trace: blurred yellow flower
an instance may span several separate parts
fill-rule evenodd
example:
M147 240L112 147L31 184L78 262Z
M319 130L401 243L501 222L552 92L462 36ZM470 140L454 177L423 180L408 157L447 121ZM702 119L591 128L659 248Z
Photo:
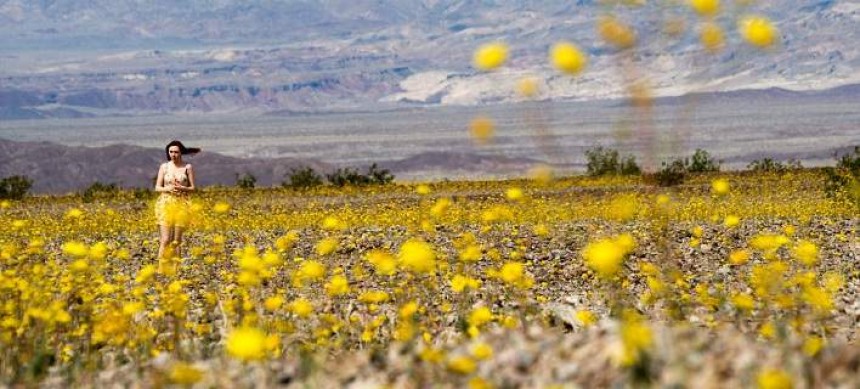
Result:
M592 311L582 309L576 311L575 316L576 320L584 327L589 327L597 322L597 317Z
M229 334L226 343L226 350L229 355L237 359L244 361L262 360L265 356L265 334L257 328L249 327L242 327L234 330Z
M475 52L473 58L473 64L477 69L486 71L495 69L504 64L508 55L508 46L501 42L492 42L494 43L485 44L479 47Z
M513 188L508 188L505 193L506 198L511 201L519 201L523 200L525 196L522 189L517 187L511 187Z
M82 217L84 213L83 211L77 208L73 208L71 209L70 209L66 212L64 217L66 218L73 219L77 219Z
M790 389L794 386L790 375L783 371L778 369L766 369L759 373L756 380L757 386L760 389Z
M350 290L349 285L347 278L342 275L334 275L325 286L326 294L333 297L348 294Z
M421 184L417 186L415 190L417 194L422 195L427 195L431 193L431 189L429 185L425 184Z
M572 75L577 74L583 70L587 64L588 60L586 56L580 50L576 45L568 42L558 42L551 47L550 52L550 61L554 67L563 72Z
M538 81L533 77L526 77L521 79L520 79L517 85L517 90L520 95L524 97L530 98L536 96L539 90Z
M723 196L729 193L730 189L730 184L728 180L724 178L720 178L712 181L711 184L711 189L714 194L718 196Z
M452 291L456 293L461 293L467 289L477 290L481 285L481 281L479 280L464 276L459 273L452 278L450 283Z
M718 13L720 8L720 0L689 0L689 5L701 16L711 17Z
M807 266L814 266L818 262L819 254L819 250L817 246L813 243L809 241L805 240L801 240L795 246L792 251L793 256L802 263Z
M337 239L329 237L321 240L316 247L316 251L317 255L322 256L328 255L336 251L338 247L338 243Z
M481 145L486 144L493 138L495 131L495 125L491 118L480 116L475 118L471 121L469 126L471 135L475 142Z
M602 16L597 23L597 31L601 38L608 43L621 49L631 48L636 42L636 33L631 27L612 16Z
M553 172L552 168L548 165L544 164L537 164L530 169L528 173L529 178L533 180L537 183L541 185L545 185L550 183L553 179Z
M213 211L217 214L224 214L230 211L231 207L232 206L228 203L222 201L218 201L213 207Z
M493 349L490 345L480 342L472 346L471 351L473 357L478 360L485 360L491 358L493 354Z
M740 219L738 216L732 215L727 215L723 221L723 225L728 228L733 228L739 225L740 223Z
M388 301L390 297L389 294L383 291L368 291L361 294L358 298L360 302L368 304L377 304L382 303Z
M397 266L397 262L391 254L380 250L374 250L366 255L366 259L374 266L374 269L377 274L387 276L395 273Z
M335 217L331 216L328 216L323 219L322 224L322 229L329 231L340 231L344 230L348 227L345 222Z
M729 255L729 262L734 265L740 265L744 264L749 260L750 256L749 252L741 249L742 250L736 250L732 251Z
M289 310L297 316L303 318L307 318L312 314L314 310L314 306L309 300L302 298L298 298L290 303Z
M189 386L198 382L203 378L203 373L192 365L184 362L177 362L172 367L168 375L170 382L176 384Z
M322 278L325 274L325 266L316 261L309 260L303 262L298 271L297 276L302 280L316 280Z
M279 309L283 304L284 303L284 299L282 297L278 296L274 296L267 298L264 302L264 306L266 310L271 311L275 311Z
M402 306L401 307L398 312L398 317L404 320L411 320L418 311L419 307L418 303L414 301L410 301Z
M524 268L522 263L516 262L506 262L502 267L500 271L500 275L502 279L505 283L512 284L518 284L522 280L523 276Z
M825 342L821 337L815 336L809 336L804 342L802 348L803 353L810 357L813 357L817 355L823 347Z
M635 242L630 234L625 234L616 239L603 239L590 243L583 249L582 254L587 265L602 278L611 278L617 274L625 257L632 249L635 244Z
M747 16L742 18L738 25L742 37L751 45L761 48L765 48L771 46L777 41L779 32L767 18L756 16Z
M63 243L62 248L63 253L70 256L79 258L87 256L89 252L89 249L86 244L80 242L74 241Z
M412 239L403 243L398 254L398 260L403 267L411 272L427 274L435 272L436 268L436 256L431 246L426 242L416 239Z
M739 293L732 296L731 299L732 304L738 309L740 310L749 311L755 308L755 302L751 295L744 293Z
M702 45L709 53L716 53L722 50L725 45L724 33L721 27L714 23L708 23L702 24L699 34L699 38ZM728 188L724 191L728 193Z
M459 356L455 357L448 361L447 366L449 370L455 373L466 375L470 374L476 370L477 366L476 362L471 358L467 356Z
M451 198L443 197L438 199L431 209L431 214L437 218L441 218L450 207L452 203Z
M474 309L468 314L467 322L470 326L479 327L491 321L493 317L492 313L490 309L482 306Z

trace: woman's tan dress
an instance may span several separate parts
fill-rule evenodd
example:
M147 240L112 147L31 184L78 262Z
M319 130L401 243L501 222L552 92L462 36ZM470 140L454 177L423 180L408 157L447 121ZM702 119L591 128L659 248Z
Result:
M191 204L189 192L180 192L176 193L168 192L161 192L155 204L155 212L158 225L162 226L177 227L186 227L190 224ZM166 170L163 179L165 185L172 184L177 180L181 186L188 186L190 183L186 170L192 166L188 164L181 168L176 168L172 162L168 162L163 165Z

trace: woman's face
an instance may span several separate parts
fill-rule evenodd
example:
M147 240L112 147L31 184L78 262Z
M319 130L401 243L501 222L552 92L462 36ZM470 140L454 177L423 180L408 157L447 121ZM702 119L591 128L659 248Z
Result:
M179 146L172 146L168 149L168 153L171 160L176 161L174 160L179 160L181 156L181 154Z

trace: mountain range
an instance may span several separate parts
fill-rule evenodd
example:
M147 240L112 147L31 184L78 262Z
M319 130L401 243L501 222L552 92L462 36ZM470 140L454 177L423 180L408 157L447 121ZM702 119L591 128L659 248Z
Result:
M188 112L281 114L385 110L419 106L498 104L519 101L515 84L525 76L536 78L540 87L539 100L587 100L623 98L628 82L645 81L657 97L751 89L818 90L860 83L860 49L855 43L860 37L860 0L779 0L742 5L724 0L724 10L713 20L726 31L727 49L716 55L703 52L696 34L703 21L686 6L652 1L641 7L616 6L613 1L372 0L154 0L0 0L0 120L167 114ZM780 44L764 52L743 44L736 30L737 21L746 14L766 15L780 30ZM638 44L632 51L618 52L596 37L595 20L610 12L631 25L638 34ZM560 74L547 63L548 47L560 40L573 41L589 54L589 66L582 74L573 77ZM471 55L479 45L500 39L510 46L509 63L495 72L477 72L471 65ZM667 25L681 33L667 34Z
M0 177L23 175L33 181L31 192L41 194L59 194L82 190L93 183L114 184L126 188L152 188L159 165L165 161L163 149L150 148L121 144L100 147L68 146L50 142L18 142L0 138ZM238 178L250 173L255 177L257 186L268 187L283 184L294 169L309 167L322 176L336 169L329 164L312 159L280 158L238 158L205 151L184 160L194 165L197 178L196 184L202 187L217 185L226 186L236 185ZM484 178L524 171L538 162L528 158L513 158L504 156L449 152L426 152L395 161L385 161L380 167L388 170L400 180L431 171L445 172L448 178L467 177L469 172L480 172L480 176ZM366 167L353 167L363 173Z

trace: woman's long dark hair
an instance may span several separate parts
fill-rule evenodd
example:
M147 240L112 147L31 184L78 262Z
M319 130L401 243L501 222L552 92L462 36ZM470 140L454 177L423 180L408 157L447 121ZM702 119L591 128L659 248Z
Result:
M199 148L191 148L184 146L179 140L174 140L167 144L165 148L166 157L168 161L170 160L169 151L170 147L174 146L178 146L180 150L180 155L192 155L200 152L202 150Z

